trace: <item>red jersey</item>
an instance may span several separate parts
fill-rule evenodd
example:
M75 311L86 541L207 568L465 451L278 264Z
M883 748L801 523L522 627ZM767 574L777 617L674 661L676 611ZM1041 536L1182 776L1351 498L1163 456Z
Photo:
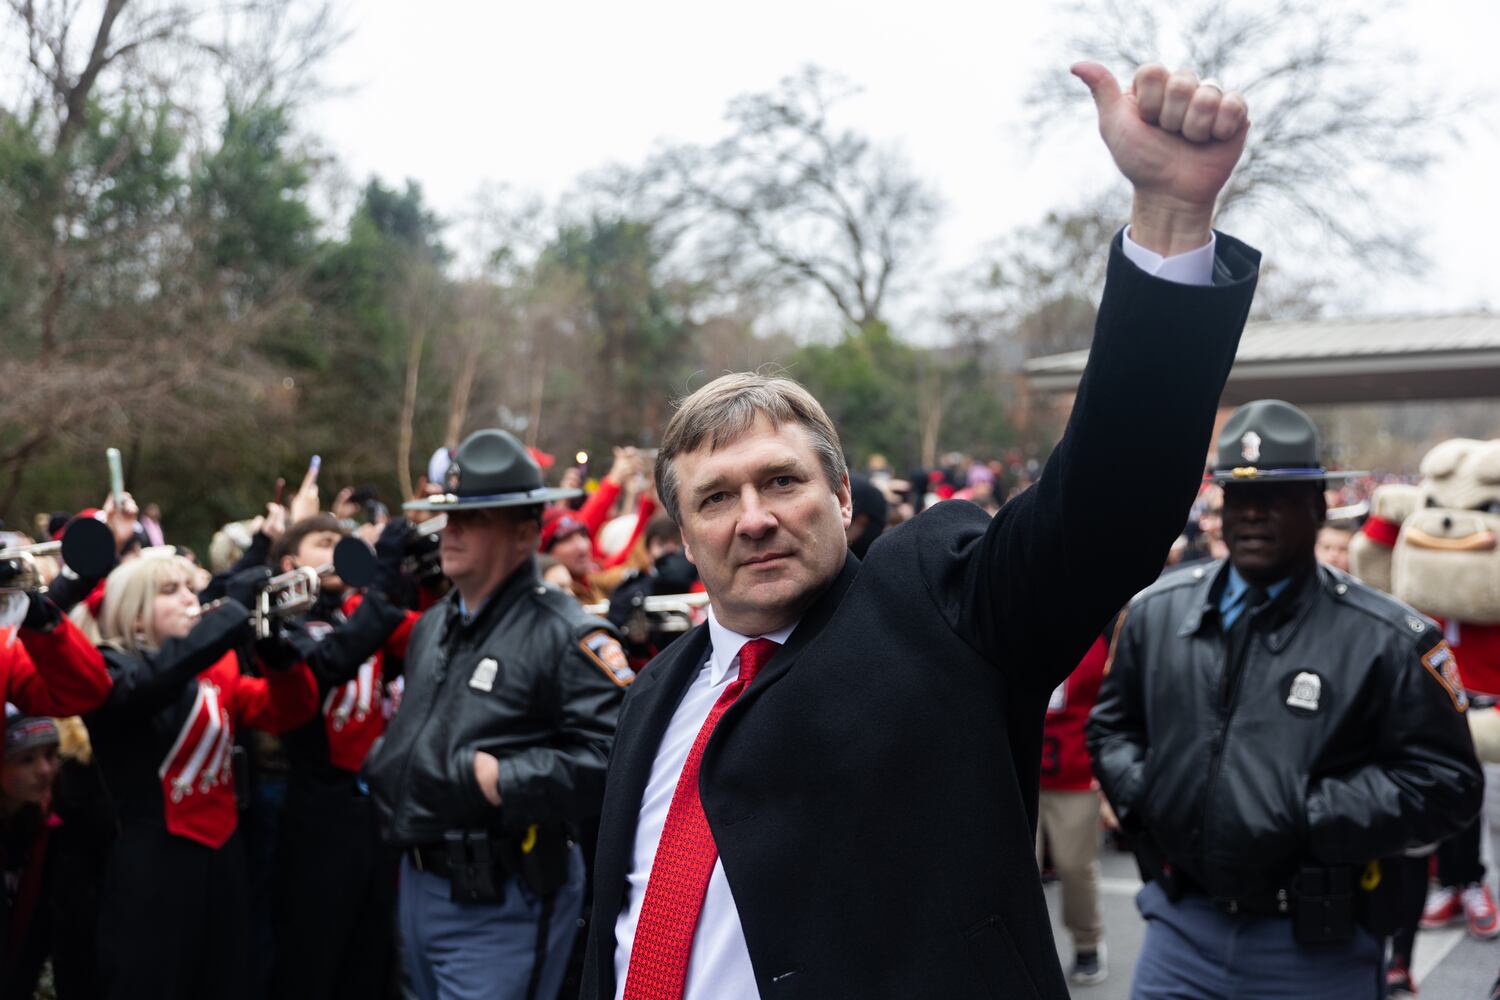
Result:
M1086 743L1085 726L1101 687L1108 650L1105 640L1100 636L1093 644L1073 672L1055 689L1049 702L1044 724L1040 787L1047 791L1086 791L1096 787Z

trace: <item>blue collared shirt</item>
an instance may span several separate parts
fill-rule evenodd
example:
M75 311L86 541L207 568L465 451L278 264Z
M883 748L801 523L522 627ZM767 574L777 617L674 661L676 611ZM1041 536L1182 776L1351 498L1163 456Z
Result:
M1245 608L1246 598L1250 585L1231 564L1228 573L1228 577L1218 606L1222 627L1226 633ZM1290 577L1271 584L1266 588L1269 598L1274 599L1290 584Z

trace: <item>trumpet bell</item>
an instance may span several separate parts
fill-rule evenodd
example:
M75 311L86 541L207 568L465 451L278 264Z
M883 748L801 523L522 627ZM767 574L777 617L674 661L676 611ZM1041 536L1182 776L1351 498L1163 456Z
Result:
M332 567L313 568L304 566L270 579L259 595L260 613L263 618L283 618L297 615L312 609L316 603L321 592L320 577L331 571Z
M46 593L39 559L60 557L63 563L81 577L101 577L114 567L115 545L112 532L106 525L92 518L75 518L67 527L61 541L51 541L0 549L0 589L20 591L27 593Z

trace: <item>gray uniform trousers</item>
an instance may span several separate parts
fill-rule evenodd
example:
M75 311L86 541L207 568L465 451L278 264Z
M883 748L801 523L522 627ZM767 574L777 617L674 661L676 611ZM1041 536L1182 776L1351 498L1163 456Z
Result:
M1223 913L1201 894L1187 894L1173 904L1157 882L1148 883L1137 896L1138 907L1147 924L1145 940L1137 960L1131 994L1132 1000L1281 1000L1285 998L1329 1000L1379 1000L1384 994L1383 944L1361 927L1352 942L1341 946L1303 947L1293 940L1291 919Z
M403 857L400 874L399 919L405 960L412 988L421 1000L556 1000L578 928L586 872L579 847L570 848L568 881L545 902L512 877L507 881L503 897L498 903L474 904L452 902L449 879L415 869L408 857Z

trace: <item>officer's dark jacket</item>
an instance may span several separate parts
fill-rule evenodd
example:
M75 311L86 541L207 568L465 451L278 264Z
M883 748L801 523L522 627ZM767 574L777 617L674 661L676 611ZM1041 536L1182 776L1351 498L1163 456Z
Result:
M614 635L608 623L585 614L573 598L541 583L533 559L511 576L467 625L461 619L456 591L429 609L415 625L408 645L402 701L381 743L373 749L365 769L387 841L402 846L439 842L449 830L490 830L517 833L534 823L561 824L598 815L607 760L629 671L617 673L591 656L584 641L602 632ZM474 777L473 759L480 749L499 758L501 809L488 805Z
M1033 854L1042 728L1049 695L1131 595L1155 578L1201 481L1203 450L1253 290L1257 253L1220 235L1215 287L1189 287L1151 278L1124 258L1116 239L1089 363L1067 428L1037 484L990 517L966 501L944 502L875 541L863 562L852 558L716 727L701 758L700 795L738 911L760 997L937 1000L1068 998ZM678 639L642 672L627 694L607 785L595 870L595 899L583 998L605 1000L615 995L615 923L623 907L639 812L663 733L708 650L707 628L702 626Z
M1248 621L1249 635L1227 642L1217 610L1228 564L1215 563L1170 573L1131 602L1117 631L1112 659L1087 729L1096 774L1126 829L1143 829L1164 857L1212 896L1233 898L1264 894L1290 882L1299 864L1360 864L1443 839L1464 827L1481 805L1482 781L1463 711L1465 700L1440 629L1401 603L1327 566L1306 571ZM1231 669L1231 648L1244 650Z

